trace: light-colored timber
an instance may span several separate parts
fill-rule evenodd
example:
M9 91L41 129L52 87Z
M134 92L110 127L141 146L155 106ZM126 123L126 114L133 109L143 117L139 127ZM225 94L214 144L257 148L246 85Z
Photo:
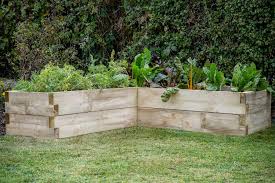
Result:
M168 102L163 102L159 99L161 95L165 89L153 88L139 88L139 108L157 108L182 110L204 112L224 113L235 114L245 114L246 106L245 104L240 102L241 93L225 91L214 92L216 91L194 90L181 90L174 96L172 96Z
M7 134L12 135L19 135L46 138L63 138L104 131L135 126L140 126L158 128L172 128L182 130L201 132L226 134L227 135L239 135L244 136L264 129L271 126L271 95L265 91L255 92L206 91L198 90L180 90L176 95L172 96L168 102L162 102L160 97L164 90L160 88L119 88L115 89L90 90L76 91L44 93L38 92L21 92L11 91L5 93L5 101Z

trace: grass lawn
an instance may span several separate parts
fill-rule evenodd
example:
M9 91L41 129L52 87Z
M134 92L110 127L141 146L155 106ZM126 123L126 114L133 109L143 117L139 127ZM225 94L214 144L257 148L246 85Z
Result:
M39 140L31 138L6 136L0 137L0 182L103 182L213 182L275 182L275 127L247 137L237 137L161 129L132 128L92 134L73 138L57 140Z

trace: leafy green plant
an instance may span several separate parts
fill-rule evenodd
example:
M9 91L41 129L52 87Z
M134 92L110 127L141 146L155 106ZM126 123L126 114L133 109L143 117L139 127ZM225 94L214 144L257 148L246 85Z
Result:
M177 92L178 94L179 88L175 87L170 87L166 89L161 96L161 100L164 102L167 102L171 97L172 96L176 94Z
M272 91L272 89L269 85L266 79L267 78L262 77L261 71L259 70L257 70L256 65L253 63L249 65L243 65L239 63L239 64L236 65L234 69L233 74L231 86L231 90L237 92L250 91L265 90Z
M145 48L143 51L143 53L141 53L135 56L134 62L132 64L132 78L137 81L135 81L135 82L139 88L145 85L145 82L150 83L152 80L160 71L158 67L150 67L149 65L151 61L151 53L149 49Z
M108 67L102 64L98 65L94 65L94 64L89 66L89 72L87 76L91 81L92 83L92 87L98 89L109 88L113 88L128 87L130 82L129 77L127 71L128 64L126 60L117 61L111 60Z
M222 88L225 84L225 80L224 73L220 71L218 71L216 64L213 63L208 66L203 67L203 70L206 76L205 85L206 83L206 89L212 91L218 91L222 89Z
M184 78L184 82L188 83L187 84L188 89L198 89L202 87L199 87L199 83L203 82L206 78L206 76L202 69L198 67L197 66L197 60L195 59L188 58L188 64L184 64L183 66Z
M79 90L88 89L92 87L92 83L91 82L87 77L83 76L83 72L79 70L76 70L73 66L67 65L66 64L63 68L49 64L50 65L46 65L44 69L38 74L33 74L30 81L24 80L20 80L16 85L13 90L18 90L34 92L49 92L64 91Z

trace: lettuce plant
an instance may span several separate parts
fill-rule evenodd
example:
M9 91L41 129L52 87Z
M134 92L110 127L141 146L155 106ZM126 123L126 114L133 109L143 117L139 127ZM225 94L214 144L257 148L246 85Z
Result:
M218 91L222 89L222 88L225 84L225 80L224 73L220 71L218 71L216 64L213 63L208 66L204 67L203 66L203 70L206 76L205 85L206 83L206 89L210 91Z

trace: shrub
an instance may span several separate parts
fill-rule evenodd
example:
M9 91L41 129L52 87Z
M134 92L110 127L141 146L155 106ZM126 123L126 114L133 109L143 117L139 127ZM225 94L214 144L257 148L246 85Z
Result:
M42 23L42 28L38 23L24 22L19 25L15 34L15 52L17 56L16 58L19 62L18 73L20 78L24 79L28 79L31 77L31 73L35 71L40 71L46 64L51 63L61 64L68 63L75 63L79 60L76 56L77 52L74 47L67 47L66 49L62 43L62 35L59 34L60 31L65 29L63 24L65 23L58 19L54 20L46 21Z
M67 65L66 65L62 68L49 64L38 74L33 74L30 81L22 80L20 80L14 88L14 90L18 90L34 92L48 92L65 91L80 90L92 88L92 84L91 82L87 77L83 76L83 72L75 69L73 66Z

